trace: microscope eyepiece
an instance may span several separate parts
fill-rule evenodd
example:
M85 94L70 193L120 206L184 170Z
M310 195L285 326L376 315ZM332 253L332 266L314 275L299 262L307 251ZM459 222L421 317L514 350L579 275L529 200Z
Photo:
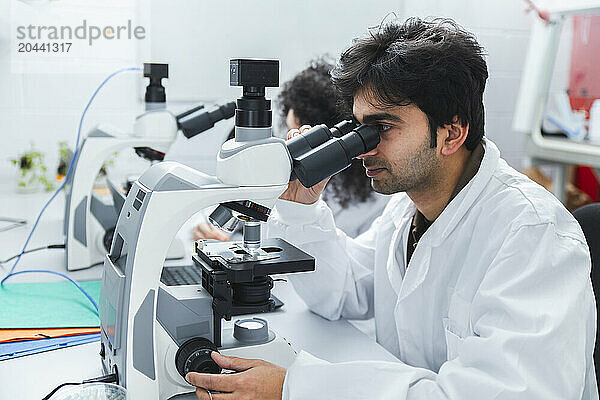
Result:
M317 125L308 130L300 135L297 135L287 141L286 145L291 156L294 159L330 140L336 138L340 138L349 133L358 125L348 119L337 124L330 129L324 124Z
M346 134L351 132L355 127L356 129L357 124L350 120L345 120L335 125L330 129L332 137L341 137Z
M358 126L350 121L344 121L329 129L324 125L319 125L302 134L298 135L286 142L287 147L293 162L293 170L290 180L298 179L306 187L310 187L348 167L355 157L373 150L378 144L380 140L379 134L375 127L367 125Z
M183 132L184 136L189 139L213 127L217 122L234 117L236 105L235 102L230 102L206 111L203 106L198 106L191 110L186 111L176 116L179 129Z
M326 142L334 137L331 130L324 124L320 124L312 127L307 131L300 135L297 135L285 142L292 159L294 159Z

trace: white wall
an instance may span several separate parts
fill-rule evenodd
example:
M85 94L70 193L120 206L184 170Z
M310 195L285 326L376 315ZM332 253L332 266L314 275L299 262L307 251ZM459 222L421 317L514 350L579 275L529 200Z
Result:
M205 100L231 99L239 96L239 88L228 88L228 63L230 58L237 57L277 58L281 60L281 83L305 67L311 58L326 52L335 57L350 44L352 39L380 21L387 13L401 10L402 0L384 0L373 3L333 0L325 2L317 0L231 0L224 2L209 0L175 0L167 2L158 0L126 0L136 2L138 11L149 14L147 28L149 40L143 50L137 49L137 67L144 61L165 62L170 63L170 77L167 83L167 98L180 108L185 104ZM21 6L29 3L54 7L68 3L81 7L76 0L49 1L0 0L0 140L0 179L10 179L13 169L7 160L28 148L32 140L37 148L46 152L49 165L54 168L57 157L57 141L66 140L73 146L80 115L91 94L107 73L88 73L18 74L10 72L11 58L10 37L15 35L10 20L11 1ZM129 129L136 114L141 111L144 81L139 73L125 73L113 79L101 92L87 115L83 129L84 133L100 122L109 122L125 130ZM269 97L275 98L278 90L269 90ZM123 54L115 54L115 59L122 60ZM179 139L177 145L181 148L186 146ZM103 0L87 0L101 4Z
M521 71L527 48L531 17L523 12L525 3L521 0L494 1L490 0L455 0L451 1L435 0L405 0L405 14L423 17L432 16L451 17L468 30L474 33L487 52L489 78L484 97L484 102L486 109L486 133L498 146L504 158L512 165L519 169L522 155L521 136L511 130L513 112L518 91Z
M234 58L267 58L280 60L280 83L284 82L306 67L309 60L326 53L336 57L351 44L352 39L366 32L367 28L378 24L390 12L399 12L402 0L379 0L375 2L363 2L343 0L253 0L203 1L171 0L168 7L164 7L164 1L152 0L152 58L159 60L169 60L173 65L173 78L171 82L171 98L179 100L195 99L199 96L206 99L234 98L239 96L240 88L229 88L229 59ZM273 99L279 90L267 89Z
M94 58L100 60L101 56L94 47L87 60L82 60L82 70L78 73L12 73L11 62L15 59L11 45L11 39L17 35L13 20L15 7L30 7L27 3L12 0L0 0L0 179L11 179L15 169L8 163L8 159L14 157L30 147L32 142L37 149L46 153L47 164L55 171L58 155L57 142L66 140L73 148L80 116L93 91L107 75L106 71L91 73L87 72L85 61L91 69ZM100 122L108 122L125 130L130 127L135 116L135 111L141 109L139 101L139 89L143 79L140 74L124 73L114 78L100 93L86 117L82 132L84 133ZM116 52L106 57L110 71L125 66L137 66L140 64L126 61L129 57L124 58ZM47 2L48 6L79 7L68 2ZM43 1L38 1L34 6L44 6ZM67 56L64 61L65 69L69 64Z
M148 5L150 18L148 24L149 50L138 55L142 61L169 62L171 76L166 85L169 99L185 102L236 97L240 91L227 86L227 62L230 57L269 57L281 59L281 83L305 67L311 58L328 51L334 58L356 37L381 21L386 14L394 10L400 18L412 15L423 16L446 16L454 18L466 28L474 32L487 50L490 78L485 95L487 135L498 144L504 157L519 169L523 155L522 138L511 130L513 112L533 14L526 15L524 0L389 0L374 2L269 0L231 0L227 2L179 0L167 2L156 0L136 0L142 10ZM0 179L10 176L13 169L6 160L29 147L31 141L48 155L49 164L53 167L57 156L57 141L65 140L73 144L80 115L90 95L106 74L16 74L10 72L10 52L9 39L12 34L9 13L11 0L0 0L0 164ZM126 130L130 127L136 114L141 111L144 81L139 74L128 73L115 78L100 94L87 116L83 131L87 131L97 123L108 121ZM561 77L566 75L567 67L563 62ZM277 90L272 90L269 97L275 98Z

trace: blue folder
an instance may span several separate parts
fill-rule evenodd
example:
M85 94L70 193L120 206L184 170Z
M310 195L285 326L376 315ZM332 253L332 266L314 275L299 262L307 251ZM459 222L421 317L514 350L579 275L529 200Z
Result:
M0 343L0 361L48 351L98 341L100 340L100 333L95 334L91 334L71 336L55 338L33 340L16 342Z

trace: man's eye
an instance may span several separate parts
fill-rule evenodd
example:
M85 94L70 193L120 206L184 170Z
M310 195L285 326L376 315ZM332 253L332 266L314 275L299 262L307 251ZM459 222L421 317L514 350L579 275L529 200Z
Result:
M376 128L380 134L381 133L382 133L392 128L390 127L392 126L382 124L378 124L377 123Z

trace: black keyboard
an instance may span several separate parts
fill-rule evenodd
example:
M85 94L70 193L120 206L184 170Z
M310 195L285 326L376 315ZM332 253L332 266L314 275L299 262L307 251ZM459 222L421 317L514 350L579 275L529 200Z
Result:
M168 286L197 285L202 283L202 276L200 268L192 265L187 265L185 266L164 267L161 276L161 282Z

